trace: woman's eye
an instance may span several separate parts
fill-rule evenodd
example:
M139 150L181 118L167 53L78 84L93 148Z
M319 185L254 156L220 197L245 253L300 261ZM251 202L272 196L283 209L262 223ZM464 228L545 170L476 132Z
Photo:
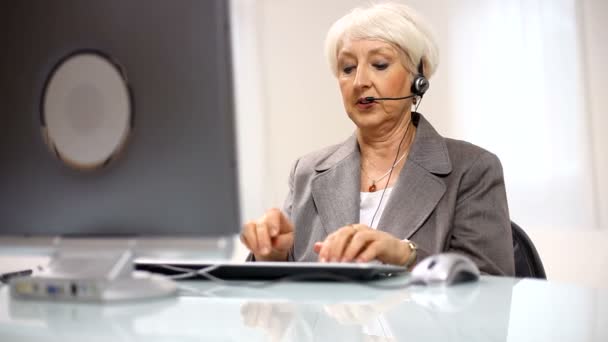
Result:
M343 68L343 73L348 74L349 74L356 68L353 66L347 66Z
M386 63L376 63L372 65L378 70L385 70L388 66L388 64Z

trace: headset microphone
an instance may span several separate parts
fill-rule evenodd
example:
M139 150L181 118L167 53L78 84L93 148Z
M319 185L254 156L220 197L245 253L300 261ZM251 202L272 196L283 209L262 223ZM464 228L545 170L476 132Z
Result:
M368 103L380 100L399 100L411 98L418 96L416 95L408 95L410 96L392 98L388 97L383 98L367 97L366 97L363 99L365 103Z

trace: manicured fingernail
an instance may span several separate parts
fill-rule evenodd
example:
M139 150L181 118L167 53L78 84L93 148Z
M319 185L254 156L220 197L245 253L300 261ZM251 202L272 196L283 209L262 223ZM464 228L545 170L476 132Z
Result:
M325 262L327 261L325 257L321 257L320 260L320 261L324 263Z
M265 247L261 249L261 253L264 255L268 254L270 251L268 247Z

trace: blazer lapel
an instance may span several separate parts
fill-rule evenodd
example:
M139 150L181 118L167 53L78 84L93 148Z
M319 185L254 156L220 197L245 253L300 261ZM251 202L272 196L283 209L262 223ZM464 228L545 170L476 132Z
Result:
M447 147L444 140L420 114L413 113L414 122L417 126L416 136L411 148L406 164L402 170L395 188L392 192L378 225L378 229L388 232L399 238L410 238L422 225L432 212L446 191L446 186L435 174L445 175L451 173L452 167L448 155Z
M399 179L379 222L378 228L400 238L409 238L417 231L432 212L446 191L445 184L435 175L445 175L450 173L452 168L444 138L439 135L422 115L413 112L412 117L417 128L416 135L405 166L400 173ZM312 182L312 196L323 226L328 234L348 224L359 223L360 197L360 154L355 134L353 135L325 160L314 168L318 173Z
M312 182L312 196L323 226L328 234L340 228L349 224L358 223L359 219L360 191L360 154L358 150L358 145L354 134L332 154L315 168L318 173Z
M390 233L396 237L403 239L409 238L419 229L438 203L446 190L446 186L423 168L408 160L407 165L403 168L396 187L393 191L379 221L378 229Z

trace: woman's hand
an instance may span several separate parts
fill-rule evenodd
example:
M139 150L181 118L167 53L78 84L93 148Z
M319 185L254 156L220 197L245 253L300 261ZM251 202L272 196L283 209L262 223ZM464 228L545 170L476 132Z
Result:
M314 248L315 252L319 254L319 261L324 262L368 262L374 260L378 260L386 264L404 265L407 261L410 255L411 251L407 243L385 232L376 230L362 224L353 224L341 228L331 234L322 242L316 242Z
M249 221L244 226L240 236L241 241L253 254L258 261L286 261L288 256L289 250L293 247L294 232L293 225L289 220L279 209L274 208L267 211L261 218L256 221Z

